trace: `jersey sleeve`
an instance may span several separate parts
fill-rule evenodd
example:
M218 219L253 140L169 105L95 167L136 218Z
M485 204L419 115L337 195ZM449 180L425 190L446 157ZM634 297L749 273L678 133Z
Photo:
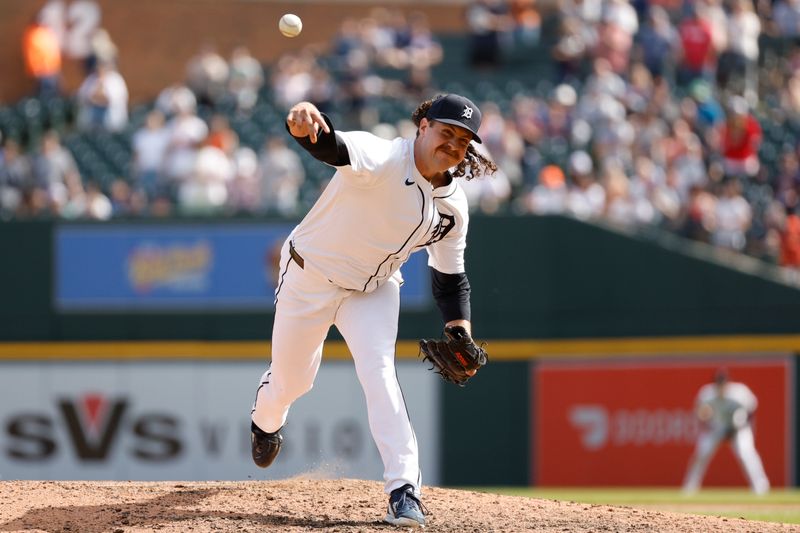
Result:
M350 161L348 166L337 167L339 175L344 179L356 185L367 186L374 185L384 174L381 170L389 159L391 154L392 142L363 131L354 131L346 132L336 131L337 135L346 145Z
M743 384L741 384L741 388L737 395L739 401L748 413L753 413L756 409L758 404L758 400L750 388Z

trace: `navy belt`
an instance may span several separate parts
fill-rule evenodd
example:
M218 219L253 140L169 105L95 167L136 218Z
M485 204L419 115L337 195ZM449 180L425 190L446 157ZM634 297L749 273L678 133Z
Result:
M302 269L304 269L304 259L299 254L294 247L293 243L290 240L290 245L289 250L290 256L298 265Z

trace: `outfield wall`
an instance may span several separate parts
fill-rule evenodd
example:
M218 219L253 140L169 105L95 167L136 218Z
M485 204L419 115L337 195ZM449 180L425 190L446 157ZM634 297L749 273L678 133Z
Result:
M250 457L249 416L256 388L267 362L250 360L230 361L221 352L216 360L178 360L152 357L148 360L88 359L41 362L26 360L0 362L0 473L1 479L184 480L282 479L299 475L382 480L382 462L371 437L363 397L351 360L326 361L318 376L313 390L294 404L279 461L266 471L254 466ZM438 380L420 364L400 363L397 367L400 382L414 394L405 394L408 407L414 414L416 436L424 443L420 457L426 483L440 484L438 410L429 407L438 403Z
M765 386L760 377L736 371L734 378L757 382L765 402L758 419L784 421L758 425L756 439L783 444L766 458L774 484L796 484L798 463L794 436L798 423L795 354L800 353L800 291L767 265L665 237L647 238L558 217L473 217L467 250L476 336L488 342L491 362L467 388L447 386L428 374L417 358L416 338L438 335L441 322L427 289L424 252L406 267L398 355L412 376L406 398L428 398L411 410L415 423L434 428L425 435L426 478L448 484L675 484L691 451L692 428L681 433L681 445L665 444L589 450L580 447L583 433L573 414L588 404L612 421L637 420L658 424L663 410L678 414L673 421L686 421L695 390L715 365L751 361L779 364L781 374ZM2 454L47 450L59 435L57 468L34 471L30 476L70 477L81 470L67 460L78 427L107 436L96 408L121 404L114 391L123 391L126 418L120 414L118 439L131 438L118 454L136 453L142 443L135 435L137 406L148 406L152 395L163 408L173 404L184 428L202 426L185 399L199 392L214 398L216 384L206 376L199 391L190 380L173 379L165 393L159 379L130 381L129 375L160 375L160 368L184 368L191 376L212 364L238 381L229 396L243 395L236 405L221 400L216 422L225 419L242 440L241 409L268 356L274 252L292 222L262 219L226 220L206 219L102 223L10 222L0 223L0 274L6 281L0 294L0 354ZM336 408L338 390L359 396L351 376L332 371L330 397L322 392L312 410L363 413L353 398ZM202 453L181 466L166 462L161 473L227 477L198 463ZM724 454L709 473L711 483L727 484L742 482ZM630 392L635 373L642 372L659 392L652 400ZM334 451L300 429L291 437L335 462ZM96 414L82 426L69 426L64 405L80 406ZM325 358L342 365L349 356L334 329ZM72 374L72 367L97 375L67 390L58 376ZM618 458L637 463L643 474L633 479L610 474L633 470ZM372 478L378 468L374 462L345 472ZM314 427L313 418L299 410L297 427ZM640 466L653 462L673 465L651 474ZM102 476L132 476L109 463ZM21 442L16 419L32 415ZM312 460L292 464L293 471L318 468ZM227 460L246 469L245 450ZM583 479L557 466L579 464ZM169 439L149 443L157 450L169 449ZM615 374L619 358L632 370ZM488 460L475 461L476 446ZM250 367L240 375L236 369L243 361ZM212 443L224 437L206 432ZM670 371L656 367L668 360ZM599 375L617 375L610 383ZM641 414L626 418L618 412Z
M622 339L585 342L496 341L490 344L491 362L464 389L444 383L418 360L415 342L398 342L398 374L417 435L426 483L452 485L634 486L679 487L699 429L691 413L695 393L721 365L729 369L733 379L748 383L760 401L755 427L756 443L774 487L797 485L796 357L774 349L800 345L800 338L730 338L731 343L753 351L703 351L704 338L672 338L677 351ZM275 467L263 472L249 462L247 417L255 384L265 367L269 342L176 342L2 343L0 352L0 479L277 479L301 474L381 479L382 466L369 433L365 407L346 346L340 341L327 342L322 367L314 389L294 405L286 431L287 452ZM743 486L746 482L729 450L723 448L711 464L706 480L708 486ZM476 452L487 460L474 461Z
M471 220L467 254L476 334L485 339L548 339L643 338L695 335L783 335L800 333L800 289L782 280L783 271L748 258L725 254L698 243L677 243L631 235L561 217L475 217ZM87 224L41 221L0 223L0 276L8 282L0 290L0 341L137 340L268 340L271 320L271 278L274 274L275 248L292 222L264 219L177 219ZM399 336L408 339L430 336L440 329L440 318L426 288L425 253L420 251L403 271L407 280Z

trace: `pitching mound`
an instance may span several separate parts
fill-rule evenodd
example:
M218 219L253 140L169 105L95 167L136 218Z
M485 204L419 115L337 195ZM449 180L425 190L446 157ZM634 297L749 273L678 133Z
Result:
M0 531L92 533L165 532L289 532L312 531L349 532L383 532L399 530L382 522L387 500L378 481L292 479L280 481L212 482L83 482L0 481ZM430 511L427 531L465 533L538 531L563 533L568 532L746 532L750 533L800 531L800 527L751 521L669 513L623 507L602 506L503 496L465 491L425 487L424 502Z

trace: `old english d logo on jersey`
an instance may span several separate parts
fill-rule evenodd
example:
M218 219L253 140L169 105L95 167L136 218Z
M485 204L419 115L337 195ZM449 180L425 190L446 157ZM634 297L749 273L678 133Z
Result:
M452 230L455 225L455 217L451 215L447 215L440 212L439 215L440 219L438 223L431 232L431 237L423 246L427 246L441 240Z

